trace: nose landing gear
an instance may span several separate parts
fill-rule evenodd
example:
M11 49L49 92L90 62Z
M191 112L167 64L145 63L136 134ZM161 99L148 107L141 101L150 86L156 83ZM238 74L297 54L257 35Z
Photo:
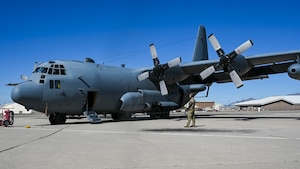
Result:
M61 113L53 113L55 114L50 114L49 116L49 120L51 125L60 124L65 124L66 120L66 115Z

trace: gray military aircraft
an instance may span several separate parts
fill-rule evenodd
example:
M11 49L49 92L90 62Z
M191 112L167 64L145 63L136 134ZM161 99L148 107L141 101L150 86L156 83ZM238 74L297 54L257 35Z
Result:
M214 49L217 53L220 59L218 60L208 60L206 31L204 26L200 26L198 31L193 58L193 61L189 63L181 63L180 57L163 64L160 63L154 44L150 44L150 50L154 64L153 67L137 69L132 69L121 66L119 67L100 64L95 63L93 59L87 58L83 61L69 61L55 60L42 63L37 65L30 77L22 76L23 82L16 84L8 84L14 86L11 93L12 100L25 106L26 109L31 109L42 112L49 116L49 120L51 124L61 124L66 122L66 115L85 115L92 123L96 123L100 121L98 114L111 114L113 119L118 120L130 117L132 113L140 112L149 113L151 118L164 118L169 116L169 111L182 107L189 99L188 97L190 93L196 94L202 91L208 90L210 85L215 82L218 83L233 82L237 88L243 86L243 80L250 80L267 78L269 74L283 73L287 71L291 78L300 80L300 51L291 51L278 53L266 54L245 57L241 54L253 45L251 40L247 41L228 54L226 54L215 36L212 33L208 38Z

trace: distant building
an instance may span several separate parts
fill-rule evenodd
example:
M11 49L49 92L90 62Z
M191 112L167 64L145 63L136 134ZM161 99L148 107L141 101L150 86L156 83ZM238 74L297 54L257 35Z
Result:
M1 109L0 114L4 113L2 111L2 110L7 109L14 112L16 114L29 114L34 112L31 110L27 111L24 106L21 105L17 103L9 103L7 104L1 105Z
M295 95L291 96L276 96L264 98L263 99L247 101L234 104L234 106L237 106L241 109L239 110L254 111L259 111L264 110L268 111L281 110L300 110L300 96L298 95Z
M201 102L196 102L195 108L196 106L196 108L201 110L206 109L208 108L213 109L213 107L215 103L212 101L199 101Z
M207 111L215 110L219 111L222 107L223 109L223 105L215 103L214 101L197 101L195 106L198 110L202 110Z

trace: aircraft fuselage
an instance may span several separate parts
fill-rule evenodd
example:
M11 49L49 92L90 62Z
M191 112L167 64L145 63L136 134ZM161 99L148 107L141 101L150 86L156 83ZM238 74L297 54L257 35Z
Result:
M50 61L42 64L37 67L27 81L21 83L14 87L11 95L13 100L23 105L28 109L33 109L42 112L53 113L76 114L80 114L87 109L95 111L98 113L114 113L122 111L154 111L152 106L143 108L145 102L152 104L156 101L170 101L177 104L179 108L183 103L187 101L187 98L183 98L183 90L177 85L170 87L171 93L167 96L162 96L154 83L150 80L138 81L137 76L141 73L142 69L138 70L122 67L110 66L97 64L93 62L67 61ZM145 94L136 100L132 101L134 95L138 95L141 93ZM137 109L135 103L143 100L139 109ZM120 107L126 107L121 110ZM181 91L181 95L177 94ZM143 91L138 90L143 88ZM127 105L132 103L133 105Z

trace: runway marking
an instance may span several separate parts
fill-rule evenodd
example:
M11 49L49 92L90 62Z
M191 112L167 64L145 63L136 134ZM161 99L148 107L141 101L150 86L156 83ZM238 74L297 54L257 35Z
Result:
M32 140L30 140L26 142L13 146L10 147L2 150L0 150L0 154L1 153L14 149L27 144L40 140L44 139L53 135L59 132L68 127L70 126L65 126L65 127L58 129L52 129L55 131L47 135L36 138Z
M78 132L93 133L112 134L126 134L145 135L159 135L178 136L183 136L202 137L212 137L227 138L231 138L250 139L255 139L274 140L293 140L300 141L300 138L283 137L267 136L261 136L241 135L232 135L212 134L206 134L192 133L188 133L168 132L159 132L139 131L117 131L109 130L105 131L101 130L93 130L75 129L71 129L66 126L60 129L40 128L31 128L30 130L51 130L63 132ZM18 128L23 130L28 130L23 128ZM55 133L57 133L58 132L53 132ZM44 137L41 138L45 138L45 135ZM49 135L53 135L53 133L52 134ZM16 129L17 129L17 128L13 128Z
M63 131L81 132L94 132L99 133L118 134L137 134L142 135L140 134L146 135L150 135L148 134L155 135L160 135L179 136L184 136L209 137L216 137L229 138L233 138L250 139L259 139L278 140L300 140L300 138L281 137L265 136L251 136L233 135L225 135L209 134L205 134L187 133L182 133L164 132L135 132L117 131L100 131L82 130L76 130L69 129Z
M213 134L185 133L165 132L158 132L138 131L114 131L110 130L106 131L97 130L88 130L74 129L64 128L64 130L59 130L62 132L79 132L94 133L113 134L126 134L145 135L159 135L178 136L184 136L203 137L212 137L227 138L231 138L250 139L255 139L274 140L295 140L300 141L300 138L283 137L265 136L261 136L241 135L231 135ZM36 128L34 129L29 129L32 130L58 130L56 129Z

